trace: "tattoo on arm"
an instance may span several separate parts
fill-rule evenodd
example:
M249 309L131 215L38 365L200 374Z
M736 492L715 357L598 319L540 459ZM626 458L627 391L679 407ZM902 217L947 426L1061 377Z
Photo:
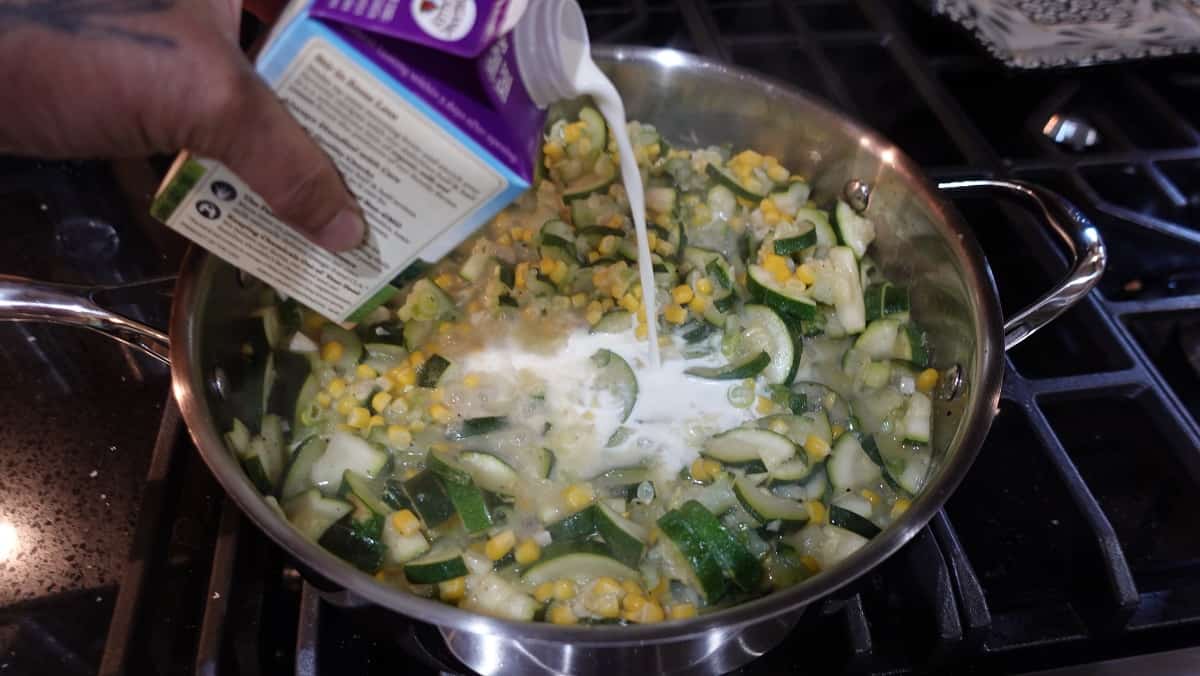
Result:
M171 37L152 32L130 29L119 25L120 18L164 12L174 6L176 0L0 0L0 37L10 29L20 26L35 26L69 35L87 38L115 38L157 48L173 48L176 43Z

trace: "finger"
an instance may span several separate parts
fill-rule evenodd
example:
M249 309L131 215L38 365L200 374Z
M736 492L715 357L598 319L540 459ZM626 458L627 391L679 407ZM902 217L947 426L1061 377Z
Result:
M223 105L215 105L201 132L189 144L189 149L222 162L264 199L275 215L321 246L334 251L348 250L363 242L365 226L359 207L330 159L286 110L266 84L248 69L237 75L222 97L227 99Z

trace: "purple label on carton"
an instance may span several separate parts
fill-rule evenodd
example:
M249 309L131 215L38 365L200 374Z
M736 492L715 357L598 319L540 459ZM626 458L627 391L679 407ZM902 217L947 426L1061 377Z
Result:
M440 51L467 57L475 57L496 39L510 0L316 0L310 10L310 15L435 48Z

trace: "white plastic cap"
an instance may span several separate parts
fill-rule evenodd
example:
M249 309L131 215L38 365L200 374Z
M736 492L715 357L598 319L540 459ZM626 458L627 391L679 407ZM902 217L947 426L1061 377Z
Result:
M575 0L529 0L529 7L513 31L513 40L520 77L533 102L542 109L557 101L579 95L575 81L581 63L591 61L589 39L583 13Z

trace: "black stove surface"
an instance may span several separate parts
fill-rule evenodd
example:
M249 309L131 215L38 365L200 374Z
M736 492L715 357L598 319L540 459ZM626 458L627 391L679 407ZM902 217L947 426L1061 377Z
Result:
M791 639L738 673L1002 673L1084 665L1078 673L1096 673L1095 662L1159 654L1158 662L1112 663L1113 673L1188 673L1200 671L1200 658L1179 649L1200 647L1200 539L1193 524L1200 496L1200 188L1200 57L1070 71L1012 72L991 61L962 31L911 3L826 0L731 2L605 0L582 3L597 41L672 46L770 74L816 94L874 127L908 151L935 178L1006 176L1035 181L1066 194L1096 222L1109 248L1110 268L1096 293L1010 353L1001 408L978 461L943 512L907 546L843 598L812 608ZM374 608L345 609L324 601L300 579L277 548L241 518L192 449L169 397L166 368L99 336L69 328L0 323L0 674L415 674L459 671L432 627ZM145 216L163 162L61 163L0 160L0 210L9 246L0 251L0 272L78 283L110 283L148 278L175 270L183 243ZM1006 315L1021 309L1066 271L1065 259L1027 214L965 199L956 203L980 240L996 278ZM1080 116L1099 130L1100 143L1084 152L1054 145L1040 131L1055 113ZM163 322L166 306L137 309L146 321Z

